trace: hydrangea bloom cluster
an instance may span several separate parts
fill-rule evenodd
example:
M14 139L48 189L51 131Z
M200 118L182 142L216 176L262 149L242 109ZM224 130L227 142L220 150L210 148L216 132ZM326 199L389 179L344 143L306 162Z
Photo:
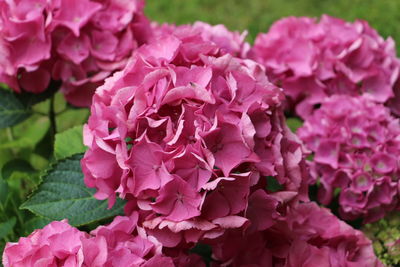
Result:
M156 267L162 266L171 267L177 266L175 263L183 262L194 263L198 266L205 266L198 257L181 254L176 257L169 257L162 254L162 246L155 238L146 234L141 228L136 226L138 215L139 214L135 213L128 217L117 216L112 223L106 226L100 226L89 234L82 232L71 226L65 221L54 221L43 228L35 231L26 238L22 238L16 243L8 243L4 251L3 258L3 266L8 267L52 266L85 267L97 267L108 266L112 267L127 266Z
M102 84L105 78L115 71L124 67L133 50L146 41L150 32L150 24L144 16L142 11L144 3L140 0L107 0L103 1L87 0L41 0L33 1L27 0L17 1L13 0L7 1L1 0L0 5L0 81L5 83L18 92L22 90L37 93L44 91L48 86L51 79L63 81L61 89L70 103L79 106L89 106L94 89Z
M245 233L235 230L228 230L213 246L213 257L220 263L212 266L231 266L235 267L244 266L282 266L287 267L310 266L330 266L334 267L347 266L383 267L374 254L371 242L360 231L355 230L332 214L327 209L319 207L315 203L309 202L289 207L285 216L270 228L264 231L249 231Z
M319 22L312 18L302 17L298 18L294 17L285 18L274 23L268 33L262 33L257 36L255 43L249 56L264 65L267 73L274 83L278 84L284 88L289 101L288 108L294 108L298 115L305 118L311 113L315 105L319 105L325 97L335 94L357 95L364 94L377 102L384 103L394 96L393 87L399 75L399 62L396 56L394 41L389 37L386 41L364 21L358 20L353 23L349 23L342 20L324 15Z
M163 25L153 24L153 33L152 38L156 39L166 35L173 35L185 42L199 42L199 44L206 42L211 42L218 46L220 53L223 54L228 53L236 57L246 58L250 48L250 44L245 41L247 30L242 33L229 31L225 26L221 24L213 26L204 22L198 21L191 25L181 25L177 26L172 24L161 24Z
M127 68L107 80L104 86L99 88L94 95L90 118L84 132L84 142L89 148L82 161L86 185L97 189L96 198L109 199L112 206L117 196L130 200L125 212L140 211L142 226L165 246L174 247L181 243L195 242L206 235L210 238L221 235L226 229L243 227L248 224L248 216L258 216L248 210L248 201L255 201L254 211L260 209L264 215L259 221L259 228L269 227L281 199L307 199L305 179L307 175L301 146L297 138L286 126L280 104L283 97L281 90L269 82L261 66L253 61L236 58L222 52L214 42L200 41L193 42L171 35L162 37L158 41L141 47ZM271 194L264 189L267 185L267 175L282 187L280 195Z
M399 206L399 164L397 156L400 152L400 129L399 120L392 117L389 110L381 104L377 104L362 96L352 97L341 95L336 95L324 100L321 108L315 111L313 115L309 117L298 131L299 136L314 154L312 166L312 174L315 179L319 178L321 185L319 198L322 203L329 204L336 188L341 188L339 197L340 211L344 219L353 219L362 216L366 222L375 221Z

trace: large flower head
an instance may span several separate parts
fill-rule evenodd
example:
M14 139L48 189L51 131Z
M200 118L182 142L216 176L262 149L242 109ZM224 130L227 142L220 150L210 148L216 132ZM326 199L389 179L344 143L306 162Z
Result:
M173 247L181 242L195 242L207 232L211 236L218 236L227 228L243 227L248 221L244 213L255 190L268 186L266 176L281 186L281 190L293 194L292 198L307 199L304 178L306 174L301 145L285 124L280 105L283 95L280 89L269 83L261 66L254 62L233 57L221 51L214 42L206 41L189 42L174 35L169 35L139 49L127 68L107 80L105 84L96 91L89 120L84 132L85 143L89 148L82 162L86 185L97 189L96 198L109 199L111 206L117 196L128 199L127 211L140 211L142 225L166 246ZM277 196L266 193L258 197L270 203L271 214L279 201Z
M214 260L220 264L213 266L261 266L282 266L286 267L309 266L330 266L334 267L349 266L381 267L383 266L375 256L371 243L362 232L354 229L325 209L312 202L299 203L286 209L286 215L282 217L271 227L263 231L248 231L244 233L237 230L228 230L223 236L211 243Z
M377 104L362 96L352 97L341 95L335 95L323 101L321 108L317 110L305 122L302 128L298 129L298 134L305 144L315 155L311 164L313 177L321 182L320 201L325 204L330 203L336 188L340 189L339 197L340 209L343 218L352 219L362 216L366 222L379 219L388 212L398 208L399 202L398 196L399 186L399 162L397 156L400 152L400 129L399 120L392 117L389 110L381 104Z
M299 17L301 18L291 17L277 21L267 33L262 33L257 36L255 44L250 53L250 57L264 65L267 73L273 82L283 87L288 98L288 108L295 110L297 114L304 118L310 115L315 105L319 105L324 98L333 94L359 95L363 94L377 102L384 103L394 96L393 87L399 75L399 62L396 56L394 41L390 38L384 40L366 21L358 20L352 23L324 15L318 23L314 18ZM395 103L391 103L395 110Z
M133 50L143 43L148 39L150 31L150 24L144 16L142 11L144 3L140 0L107 0L103 1L81 0L44 0L32 1L28 0L8 1L2 0L0 4L0 49L2 56L0 56L0 82L4 82L17 92L22 90L37 93L44 91L52 79L62 81L61 89L70 103L80 106L89 106L94 89L102 84L105 78L114 72L124 67Z

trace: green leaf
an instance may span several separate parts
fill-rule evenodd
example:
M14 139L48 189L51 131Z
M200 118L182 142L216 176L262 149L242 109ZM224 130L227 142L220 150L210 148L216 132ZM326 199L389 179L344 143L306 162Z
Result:
M3 166L1 170L1 174L3 179L9 179L14 172L19 172L30 173L35 172L35 170L31 165L30 163L22 159L14 159L10 161L9 161Z
M17 124L23 121L29 117L33 112L28 108L24 107L24 105L18 100L13 92L4 89L0 89L0 128L4 128L12 126Z
M2 239L4 238L12 232L13 232L13 227L14 227L16 223L16 219L17 218L13 217L12 218L5 222L0 223L0 239Z
M82 155L76 155L67 159L57 162L47 173L43 178L43 182L28 200L20 208L29 210L37 215L53 220L57 220L68 219L70 224L74 226L79 226L84 225L104 219L116 216L123 213L124 200L118 200L112 209L107 209L107 200L101 201L94 198L95 189L86 187L83 180L83 175L81 171L80 162Z
M291 130L295 133L299 127L300 128L303 124L303 120L302 122L299 118L293 117L291 117L286 119L287 124Z
M90 113L88 108L74 108L70 107L64 112L56 116L57 130L60 132L64 131L75 126L85 124Z
M48 129L50 125L48 118L44 117L40 117L35 120L29 120L13 128L15 135L14 140L6 142L0 143L0 149L10 149L29 148L33 149L38 142L45 136Z
M83 125L79 126L76 126L61 133L56 134L55 139L54 151L54 155L57 160L63 159L71 156L75 154L86 152L86 148L83 144Z

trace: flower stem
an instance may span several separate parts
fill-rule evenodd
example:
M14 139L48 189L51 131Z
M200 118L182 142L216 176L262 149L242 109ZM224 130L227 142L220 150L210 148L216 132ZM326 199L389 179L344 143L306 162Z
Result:
M51 138L52 146L54 146L55 136L56 132L57 134L56 116L54 108L54 102L55 98L53 94L50 99L49 116L50 124Z

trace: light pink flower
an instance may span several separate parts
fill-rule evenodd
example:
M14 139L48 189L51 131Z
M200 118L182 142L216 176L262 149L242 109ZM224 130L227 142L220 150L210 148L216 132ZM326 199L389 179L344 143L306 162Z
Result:
M122 216L118 216L108 225L100 226L89 234L82 232L68 224L65 220L60 222L56 221L49 224L42 229L37 230L26 238L22 238L16 243L8 243L3 254L3 263L5 267L18 266L31 267L42 266L101 267L108 266L112 267L129 266L154 267L161 266L172 267L176 266L173 262L197 262L197 264L202 264L201 259L187 255L181 250L178 255L166 256L162 251L162 247L159 241L154 237L148 234L141 228L137 226L138 214L133 212L130 217Z
M32 234L27 237L23 237L16 243L7 243L3 255L3 264L5 267L18 266L67 266L75 267L82 266L84 259L81 240L82 239L86 238L86 235L78 230L72 227L65 221L56 221L51 223L42 229L34 231Z

